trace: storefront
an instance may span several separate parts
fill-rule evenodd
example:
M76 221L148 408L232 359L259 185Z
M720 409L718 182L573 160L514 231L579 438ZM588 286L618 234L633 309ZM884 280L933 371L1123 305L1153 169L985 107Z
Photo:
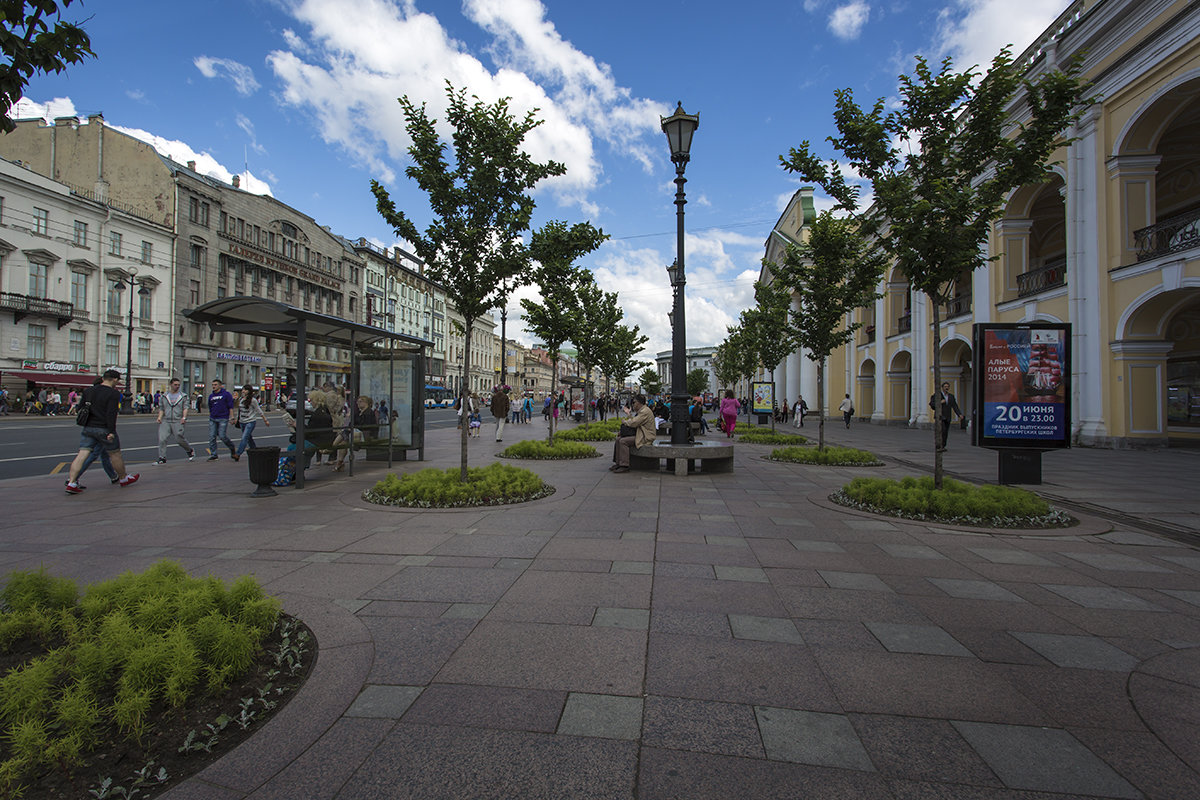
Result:
M11 392L37 391L49 387L69 389L92 386L98 375L93 366L81 363L49 362L26 360L9 367L0 365L0 383Z

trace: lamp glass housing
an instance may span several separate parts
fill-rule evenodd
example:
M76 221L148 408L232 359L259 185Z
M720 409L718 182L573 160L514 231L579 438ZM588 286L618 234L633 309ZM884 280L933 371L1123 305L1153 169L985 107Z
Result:
M692 138L699 125L699 115L689 115L684 111L680 102L672 116L665 118L660 118L662 129L667 136L671 153L672 161L688 161Z

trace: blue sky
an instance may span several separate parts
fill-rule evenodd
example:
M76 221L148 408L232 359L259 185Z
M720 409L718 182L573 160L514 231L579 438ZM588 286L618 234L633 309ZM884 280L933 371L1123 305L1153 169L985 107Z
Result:
M443 118L446 79L489 101L507 95L517 111L538 107L544 123L526 143L533 156L566 162L568 174L539 186L536 222L589 220L613 237L585 262L606 290L619 292L627 320L651 337L647 352L670 349L668 265L675 256L674 170L658 120L679 102L701 118L687 172L688 346L716 345L751 299L765 238L798 184L778 167L778 157L805 139L818 143L832 133L833 91L848 86L864 105L895 94L896 78L919 52L934 61L949 54L961 66L987 62L1007 42L1020 53L1067 5L1029 0L752 0L740 4L676 0L462 0L211 0L201 6L131 0L89 0L72 4L68 18L85 21L97 58L59 75L33 79L17 116L104 115L107 124L151 141L163 152L224 180L240 173L245 187L271 194L348 238L364 236L386 247L397 241L375 210L368 182L376 177L388 186L396 203L423 224L429 213L425 197L403 174L408 143L397 98L406 94ZM509 333L521 339L518 299L534 293L525 289L511 303Z

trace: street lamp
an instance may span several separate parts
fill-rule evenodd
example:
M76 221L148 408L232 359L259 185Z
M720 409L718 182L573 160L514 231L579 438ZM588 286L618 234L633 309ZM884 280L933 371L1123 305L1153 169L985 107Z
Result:
M131 291L127 330L127 368L125 376L125 396L124 409L128 413L132 404L133 392L132 363L133 319L134 311L134 297ZM114 289L119 293L123 293L127 283L132 289L136 284L137 268L131 268L128 275L118 278L114 278ZM148 296L152 293L143 283L136 293L140 296Z
M662 129L668 138L672 162L676 165L677 256L674 264L668 270L674 293L672 319L672 384L671 407L671 445L685 444L689 441L690 425L686 384L686 331L684 307L685 266L684 255L684 207L686 203L684 187L685 183L684 172L688 162L692 138L699 125L699 115L686 115L680 102L671 117L660 118Z

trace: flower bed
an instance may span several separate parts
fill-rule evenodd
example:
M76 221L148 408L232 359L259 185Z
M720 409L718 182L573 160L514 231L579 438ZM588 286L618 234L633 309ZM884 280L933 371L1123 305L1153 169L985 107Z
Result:
M831 466L881 466L884 464L873 453L852 448L836 447L827 447L822 450L810 447L789 447L773 450L768 459L774 461Z
M563 460L593 458L600 455L596 449L582 442L556 440L551 444L543 440L529 440L518 442L508 447L500 453L500 457L507 458L542 460Z
M735 428L736 441L744 443L790 446L807 445L808 441L804 436L773 432L768 430L750 429L743 432Z
M554 489L532 471L505 464L494 463L486 467L469 469L467 482L460 481L460 468L441 469L429 468L402 476L390 474L362 494L364 499L375 504L422 508L449 508L513 504L553 495Z
M907 477L900 480L871 478L856 478L830 497L833 502L865 511L914 520L999 528L1043 528L1066 527L1074 522L1066 513L1052 508L1044 499L1029 491L1008 486L974 485L944 478L942 490L935 490L932 477Z

